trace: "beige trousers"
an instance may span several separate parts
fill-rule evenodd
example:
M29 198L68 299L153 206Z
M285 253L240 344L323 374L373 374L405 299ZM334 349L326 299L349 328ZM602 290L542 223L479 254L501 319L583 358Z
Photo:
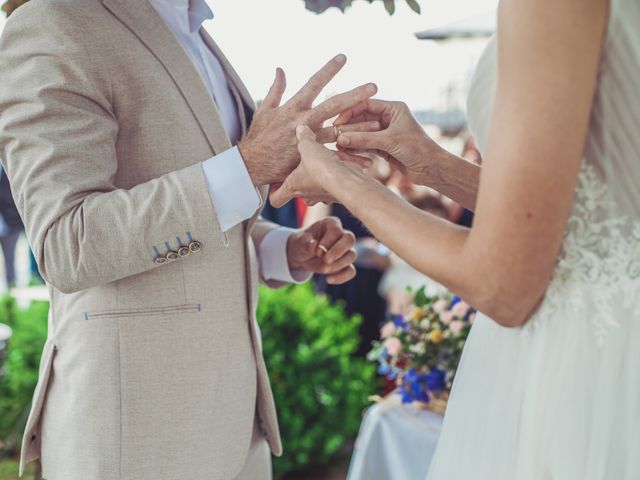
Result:
M265 437L261 432L257 424L257 418L254 426L253 435L250 449L244 466L240 472L233 480L272 480L272 475L271 452Z

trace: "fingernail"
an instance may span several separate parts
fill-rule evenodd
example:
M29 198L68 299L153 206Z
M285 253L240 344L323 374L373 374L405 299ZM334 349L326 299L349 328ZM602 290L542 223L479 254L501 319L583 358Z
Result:
M305 127L302 125L298 125L296 128L296 134L299 141L301 137L305 130Z
M343 54L338 54L334 59L337 63L341 64L345 63L347 59L345 55Z
M344 135L340 135L337 140L339 144L344 145L349 145L350 143L350 138Z
M367 92L375 94L377 91L377 85L373 83L371 83L367 85Z
M375 121L371 123L371 128L374 129L379 129L380 127L380 123L377 121Z

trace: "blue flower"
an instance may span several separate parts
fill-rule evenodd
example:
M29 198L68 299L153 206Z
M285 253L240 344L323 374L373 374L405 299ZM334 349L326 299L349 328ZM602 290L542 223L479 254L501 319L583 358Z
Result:
M398 393L402 396L402 403L410 403L414 401L419 401L427 403L429 399L427 381L427 375L418 373L415 369L409 369L402 378L402 382Z
M396 315L394 318L393 322L396 327L400 327L404 329L406 329L408 325L403 316L404 315Z
M385 375L385 376L391 372L391 368L389 364L385 363L381 363L378 368L378 374L381 375Z
M461 301L461 298L458 296L454 296L451 301L450 307L448 308L451 308Z
M445 372L441 370L436 368L431 371L426 377L426 384L428 389L432 391L439 391L443 390L446 386L445 377Z

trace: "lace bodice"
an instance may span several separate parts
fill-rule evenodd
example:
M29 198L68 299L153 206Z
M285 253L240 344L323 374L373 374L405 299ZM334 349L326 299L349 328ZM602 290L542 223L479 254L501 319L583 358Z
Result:
M531 331L541 327L548 321L555 321L559 315L578 315L593 323L594 338L599 346L605 342L609 330L629 320L621 317L619 312L640 310L640 135L636 132L640 116L639 90L634 82L640 75L640 34L636 25L630 25L626 17L620 14L621 4L625 3L625 8L640 10L639 2L631 0L614 0L604 52L601 59L598 90L595 98L584 156L578 179L572 214L568 220L564 239L555 270L543 301L524 329ZM495 93L496 59L496 40L493 38L481 59L469 94L468 113L470 126L481 150L486 146L490 110Z

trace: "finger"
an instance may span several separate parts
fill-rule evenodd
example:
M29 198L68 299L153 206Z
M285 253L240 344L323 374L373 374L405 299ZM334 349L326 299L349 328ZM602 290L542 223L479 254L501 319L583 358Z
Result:
M269 200L271 204L274 208L280 208L290 201L294 196L287 179L283 184L276 188L271 187L269 194Z
M354 264L357 257L357 255L354 249L349 249L344 255L333 262L329 264L324 263L320 268L318 273L326 275L330 275L335 274L341 271L348 266Z
M344 232L342 228L341 223L336 217L328 217L322 221L325 229L324 234L319 240L318 248L316 252L317 257L322 257L329 253L334 245L342 236Z
M322 68L311 77L308 81L286 104L291 105L301 108L307 108L311 106L316 98L324 88L346 64L346 56L343 54L339 54L331 60Z
M343 161L355 164L362 169L367 169L373 165L373 159L369 158L364 154L358 155L348 152L336 151L338 157Z
M323 261L328 265L333 263L337 261L354 248L355 244L355 237L353 233L349 231L344 231L340 238L336 241L323 258Z
M347 124L340 126L331 126L322 128L316 131L316 138L318 142L324 144L336 142L337 138L341 133L348 132L371 132L380 131L381 127L380 123L376 120L371 122L364 122Z
M340 113L340 114L334 122L334 126L343 125L350 122L353 118L358 117L364 118L368 115L371 115L376 118L380 117L389 111L393 105L393 102L376 99L368 99L351 108Z
M306 232L300 237L300 241L304 248L305 252L309 254L310 256L314 256L317 248L318 243L317 241L310 232Z
M377 150L388 151L390 142L389 137L390 135L388 130L385 130L377 132L347 132L340 135L337 140L337 144L341 147L350 149L363 150Z
M298 150L301 156L305 157L309 155L324 155L330 151L316 140L316 135L307 125L299 125L296 129L296 135L298 139Z
M307 119L308 123L314 125L325 121L358 104L371 97L377 93L377 87L373 82L360 86L348 92L333 96L313 108Z
M263 105L272 108L276 108L279 106L286 88L286 77L284 72L279 66L276 70L276 76L274 82L270 88L270 89L263 101Z
M334 285L339 285L347 282L355 277L356 273L356 269L353 265L349 265L339 272L328 276L326 278L327 283Z

